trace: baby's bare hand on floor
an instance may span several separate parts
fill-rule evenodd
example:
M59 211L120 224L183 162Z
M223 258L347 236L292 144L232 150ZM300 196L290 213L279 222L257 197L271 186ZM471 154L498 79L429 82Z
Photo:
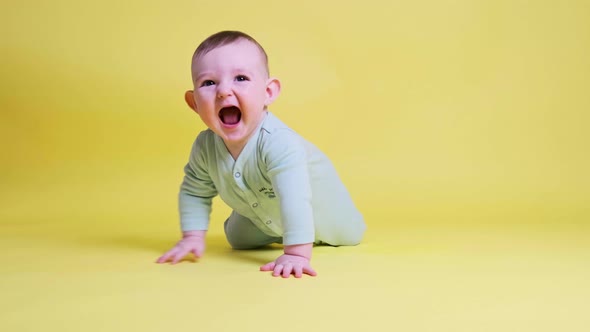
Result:
M170 260L172 264L176 264L186 256L191 253L197 258L202 256L204 252L205 246L205 242L203 237L199 236L185 235L174 247L158 258L157 263L164 263Z
M307 258L299 256L293 255L284 254L282 255L274 261L260 267L260 271L273 271L272 275L275 277L281 276L284 278L289 278L291 274L298 278L302 277L303 274L307 274L311 276L316 276L317 274L315 270L311 267L310 262Z

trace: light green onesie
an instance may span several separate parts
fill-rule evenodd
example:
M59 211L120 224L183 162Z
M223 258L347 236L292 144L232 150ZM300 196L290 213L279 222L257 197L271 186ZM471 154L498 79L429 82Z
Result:
M208 229L212 198L218 194L234 211L226 223L226 233L231 244L245 241L238 238L252 236L248 231L237 234L228 234L228 230L241 228L227 227L227 222L251 222L263 237L278 239L285 245L303 244L313 242L334 245L355 245L359 243L366 228L363 218L354 205L348 192L338 176L330 160L318 149L288 127L271 113L267 113L262 123L249 140L236 161L230 154L222 139L209 129L199 134L193 145L189 161L184 170L185 175L179 194L179 204L181 227L183 231ZM267 244L258 242L259 246Z

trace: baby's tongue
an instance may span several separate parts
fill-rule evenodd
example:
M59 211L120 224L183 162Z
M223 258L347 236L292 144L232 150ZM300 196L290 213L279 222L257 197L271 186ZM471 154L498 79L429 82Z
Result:
M220 117L223 123L233 125L231 124L236 124L240 121L241 114L240 110L236 107L225 107L227 108L223 108L220 112Z

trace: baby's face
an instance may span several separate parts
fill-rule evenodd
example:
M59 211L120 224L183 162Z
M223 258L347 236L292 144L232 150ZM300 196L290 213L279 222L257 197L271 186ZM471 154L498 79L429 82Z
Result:
M205 124L218 135L222 138L228 147L243 147L263 119L265 108L273 99L267 85L273 80L268 78L263 56L257 46L246 40L240 40L236 42L214 49L194 61L193 66L194 99L197 112Z

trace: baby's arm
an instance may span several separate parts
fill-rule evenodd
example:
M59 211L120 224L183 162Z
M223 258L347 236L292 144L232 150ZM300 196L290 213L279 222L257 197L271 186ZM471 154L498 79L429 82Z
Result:
M268 263L260 268L261 271L273 271L272 275L276 277L280 275L284 278L288 278L292 274L294 274L296 278L300 278L303 273L313 276L317 275L316 271L311 267L310 262L312 253L313 243L307 243L309 244L290 245L284 246L284 254L282 255L273 262Z
M203 255L205 248L205 236L209 221L209 216L211 211L212 199L217 193L214 185L208 174L206 160L204 150L207 146L207 138L204 132L198 136L193 145L188 162L184 169L185 174L178 197L181 227L182 231L182 239L176 243L174 247L158 258L157 263L164 263L171 259L173 264L179 262L182 258L191 253L198 257Z
M206 231L185 231L181 240L171 249L163 255L157 260L157 263L164 263L172 259L172 264L176 264L178 262L188 254L192 252L196 258L201 257L204 251L205 247L205 239Z
M274 261L261 267L261 271L273 271L273 276L282 276L287 279L293 273L298 279L303 273L313 276L317 275L315 270L310 266L310 262L315 235L315 231L311 199L312 195L311 188L311 181L308 168L307 157L307 150L303 139L290 130L277 130L272 133L272 139L267 139L262 142L263 159L266 164L267 175L270 179L280 204L283 232L284 253Z

